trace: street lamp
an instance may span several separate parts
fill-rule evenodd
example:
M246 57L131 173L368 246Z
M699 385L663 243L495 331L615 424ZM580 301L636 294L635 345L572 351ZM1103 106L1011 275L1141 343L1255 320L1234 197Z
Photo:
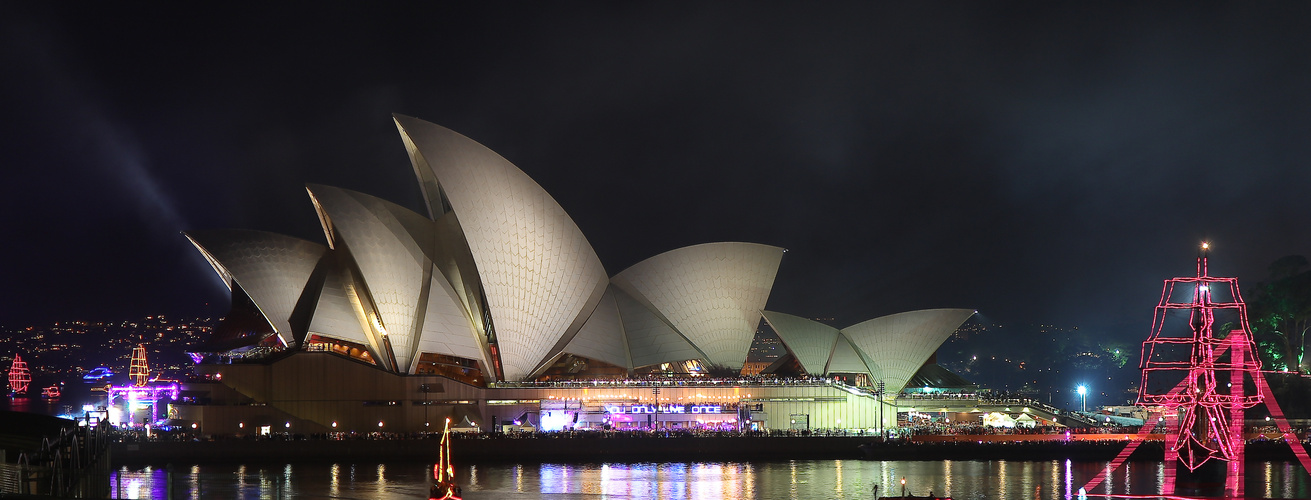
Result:
M1086 400L1087 388L1083 385L1079 385L1077 388L1077 392L1081 398L1081 411L1086 413Z

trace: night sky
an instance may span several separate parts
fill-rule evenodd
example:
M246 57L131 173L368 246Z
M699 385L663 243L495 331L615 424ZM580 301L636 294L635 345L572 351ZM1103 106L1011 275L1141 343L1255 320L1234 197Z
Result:
M304 184L321 183L370 193L420 211L423 205L391 113L402 113L449 127L501 153L543 186L577 222L612 275L645 258L682 246L715 241L751 241L788 248L767 308L808 317L833 317L836 327L915 308L977 308L988 323L1077 325L1080 333L1139 341L1147 336L1163 278L1191 273L1199 241L1213 241L1212 274L1239 276L1248 287L1266 278L1266 266L1280 256L1311 253L1311 3L996 6L973 3L639 3L635 5L485 2L351 7L262 5L0 2L0 211L6 231L0 247L0 326L73 319L112 320L155 314L216 316L227 311L227 291L181 230L247 227L324 241Z

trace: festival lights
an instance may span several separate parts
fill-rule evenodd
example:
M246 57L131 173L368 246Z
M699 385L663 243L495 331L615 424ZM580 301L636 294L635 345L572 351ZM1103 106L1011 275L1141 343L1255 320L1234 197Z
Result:
M14 395L20 396L24 396L28 390L31 379L29 370L26 362L22 360L21 356L16 354L8 374L9 385Z
M1225 488L1226 496L1243 497L1244 446L1244 410L1263 403L1269 410L1280 431L1305 470L1311 471L1311 458L1293 433L1278 404L1270 395L1270 388L1263 375L1251 336L1245 307L1235 278L1209 277L1207 258L1209 243L1203 241L1197 261L1196 277L1166 279L1160 303L1156 308L1151 335L1143 344L1138 404L1164 408L1156 419L1166 425L1166 465L1173 467L1176 460L1193 471L1212 458L1228 461ZM1106 468L1106 472L1117 469L1141 441L1132 443ZM1174 474L1168 474L1162 486L1162 493L1174 494ZM1216 318L1231 331L1224 337L1215 336ZM1094 478L1081 492L1097 486L1104 478L1105 472ZM1246 388L1248 380L1257 389L1249 393Z

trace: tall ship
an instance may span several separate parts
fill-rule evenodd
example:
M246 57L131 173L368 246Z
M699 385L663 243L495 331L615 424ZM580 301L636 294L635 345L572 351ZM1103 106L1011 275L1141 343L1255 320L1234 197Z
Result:
M26 362L22 360L20 355L16 355L8 374L9 385L11 389L11 395L18 397L26 397L31 380L31 375Z

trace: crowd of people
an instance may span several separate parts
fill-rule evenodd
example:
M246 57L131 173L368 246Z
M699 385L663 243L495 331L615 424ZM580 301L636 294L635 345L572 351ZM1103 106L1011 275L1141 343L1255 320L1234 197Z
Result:
M801 429L779 430L727 430L684 428L657 429L591 430L569 430L549 432L537 431L477 432L459 432L450 434L453 439L628 439L710 437L876 437L879 432L860 429ZM182 430L161 431L157 430L149 432L139 428L131 429L116 429L112 440L126 442L161 441L268 440L289 441L324 440L338 441L351 440L406 440L441 439L442 432L418 432L408 433L386 432L350 432L304 433L275 432L266 434L211 434L203 435Z
M825 385L842 384L842 382L820 377L779 377L771 375L763 376L742 376L726 378L699 377L674 379L655 377L644 379L559 380L540 381L496 382L490 383L488 387L499 388L580 388L631 387L712 387L801 385Z

